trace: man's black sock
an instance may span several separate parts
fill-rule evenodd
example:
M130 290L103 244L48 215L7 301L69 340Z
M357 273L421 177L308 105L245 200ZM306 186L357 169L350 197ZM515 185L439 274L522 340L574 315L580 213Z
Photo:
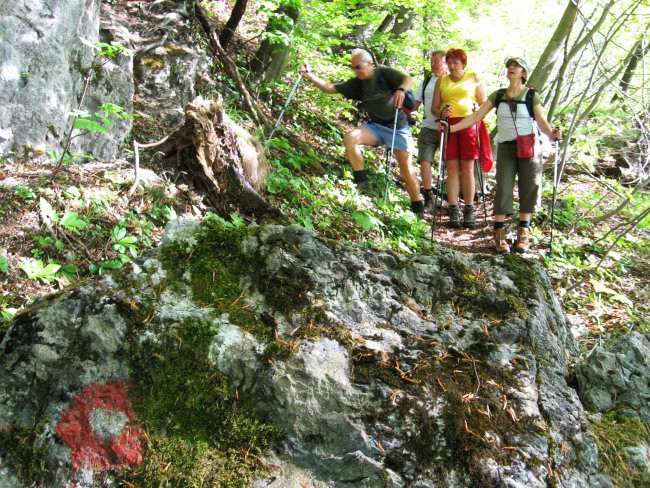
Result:
M355 183L359 183L368 180L368 178L366 170L353 170L353 178Z
M424 202L423 200L420 200L416 201L411 201L411 211L414 213L420 213L424 212Z

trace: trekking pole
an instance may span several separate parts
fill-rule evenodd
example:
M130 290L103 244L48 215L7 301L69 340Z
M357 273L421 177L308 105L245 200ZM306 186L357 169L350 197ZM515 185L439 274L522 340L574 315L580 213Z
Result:
M440 133L440 141L439 154L438 169L434 200L432 225L431 240L433 242L433 232L435 227L436 215L438 205L437 203L439 196L442 202L442 188L444 184L444 155L446 147L446 140L445 135L449 127L445 127Z
M479 159L477 167L478 165L479 174L478 172L479 178L479 183L481 187L481 193L483 205L484 213L484 221L487 225L487 215L486 200L484 186L484 179L483 172L480 160Z
M555 204L557 192L557 187L559 183L558 178L558 170L559 148L559 140L555 140L555 158L554 162L553 183L553 191L551 205L551 230L550 234L549 255L552 254L553 235L554 227L554 214Z
M390 151L390 156L388 162L386 166L386 182L384 198L384 203L388 203L389 190L390 182L392 167L392 163L394 155L394 145L396 134L398 116L399 112L399 108L395 108L395 113Z
M299 73L296 82L295 82L285 103L273 128L267 140L264 148L264 152L268 149L268 144L273 137L275 132L282 120L284 113L296 91L302 79L302 77Z

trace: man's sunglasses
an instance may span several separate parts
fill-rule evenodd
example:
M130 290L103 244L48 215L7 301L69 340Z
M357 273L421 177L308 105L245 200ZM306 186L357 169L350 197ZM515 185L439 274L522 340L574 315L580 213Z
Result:
M361 69L366 62L366 61L360 63L355 66L351 66L351 70L352 69L356 71Z

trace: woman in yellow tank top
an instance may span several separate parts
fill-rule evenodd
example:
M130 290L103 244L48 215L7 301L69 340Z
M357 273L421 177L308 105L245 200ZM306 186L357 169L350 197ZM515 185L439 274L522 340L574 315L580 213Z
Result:
M474 174L474 162L479 156L478 137L476 126L472 126L466 129L452 134L448 141L444 158L446 162L447 176L446 187L449 206L449 221L451 227L461 227L460 216L460 210L458 205L460 185L459 176L462 180L462 191L465 203L463 214L463 225L468 228L476 227L475 221L473 201L475 189ZM482 104L485 100L485 91L479 78L475 73L464 71L467 64L467 54L461 49L451 49L445 54L450 74L438 80L435 87L431 111L438 118L449 119L449 124L453 125L472 113L474 107Z

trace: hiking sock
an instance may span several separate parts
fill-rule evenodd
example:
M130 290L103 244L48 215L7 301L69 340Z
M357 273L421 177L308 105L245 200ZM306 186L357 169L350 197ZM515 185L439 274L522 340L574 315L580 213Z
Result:
M520 221L519 223L519 227L526 228L530 228L530 221Z
M500 229L505 227L505 222L497 222L495 221L493 226L494 230Z
M368 178L366 170L353 170L353 177L354 183L360 183L368 180Z

